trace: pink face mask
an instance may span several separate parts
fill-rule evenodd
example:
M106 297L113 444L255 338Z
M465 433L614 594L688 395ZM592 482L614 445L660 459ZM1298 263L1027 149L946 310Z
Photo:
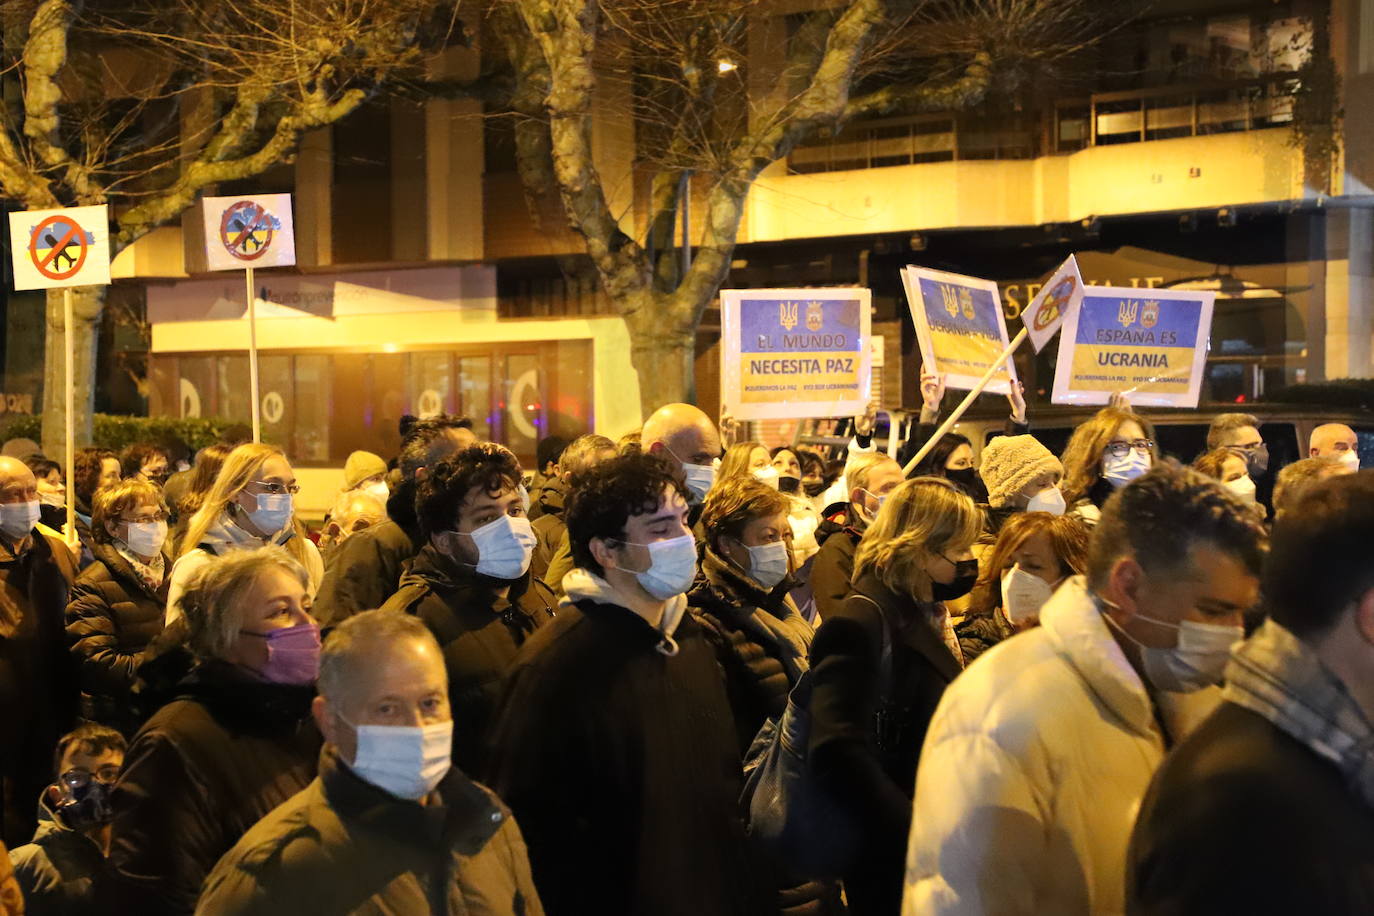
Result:
M241 631L241 635L265 639L267 643L267 663L259 673L268 682L287 685L306 685L314 683L319 673L321 645L320 628L314 624L304 624L264 633Z

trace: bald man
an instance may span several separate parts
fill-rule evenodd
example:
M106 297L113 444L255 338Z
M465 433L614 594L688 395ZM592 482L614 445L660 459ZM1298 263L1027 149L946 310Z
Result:
M320 537L319 544L327 569L335 552L354 533L365 530L383 522L387 517L384 503L371 491L360 489L353 489L341 494Z
M677 403L664 406L653 413L643 425L641 442L643 450L667 462L692 495L694 504L700 505L714 481L715 463L721 455L721 440L716 426L704 412L690 404Z
M76 570L71 552L61 539L37 531L39 500L35 476L22 462L5 456L0 459L0 813L3 817L3 840L11 847L23 845L32 839L38 800L50 777L52 752L59 737L69 730L74 721L78 696L64 634L64 611Z
M1309 457L1333 457L1352 471L1359 470L1358 440L1354 431L1347 425L1336 423L1319 425L1312 432L1310 440Z

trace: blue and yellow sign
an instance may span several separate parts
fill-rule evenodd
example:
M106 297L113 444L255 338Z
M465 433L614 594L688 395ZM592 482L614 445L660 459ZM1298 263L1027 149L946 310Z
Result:
M1053 398L1054 403L1106 404L1113 392L1127 392L1133 405L1195 407L1198 402L1215 297L1214 292L1088 287L1077 310L1067 317L1061 339Z
M721 292L722 328L725 344L722 362L722 400L726 411L739 420L816 416L842 416L864 411L869 397L870 357L868 343L870 320L870 295L868 290L727 290Z
M944 375L947 387L958 389L973 389L1008 345L1004 315L998 290L995 282L911 266L904 269L903 278L922 356L924 370ZM1009 362L989 383L987 390L1006 394L1015 371Z

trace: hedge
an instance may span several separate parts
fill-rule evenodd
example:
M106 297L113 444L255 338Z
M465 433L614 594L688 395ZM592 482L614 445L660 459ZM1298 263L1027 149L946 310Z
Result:
M136 442L159 442L174 436L184 442L193 452L220 440L225 429L242 424L219 418L174 418L95 414L93 418L93 446L118 450ZM0 425L0 442L15 438L28 438L41 443L41 416L34 415L11 419Z

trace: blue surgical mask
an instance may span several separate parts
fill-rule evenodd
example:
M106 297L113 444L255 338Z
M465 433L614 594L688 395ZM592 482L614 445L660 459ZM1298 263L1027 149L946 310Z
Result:
M697 549L694 537L690 533L679 537L643 545L631 544L627 541L627 546L641 546L646 548L649 554L650 562L648 569L634 573L639 583L649 595L659 600L666 600L686 592L695 579L697 568Z
M789 552L787 544L783 540L763 545L746 547L750 557L749 576L765 588L770 590L780 583L789 573Z
M1124 456L1118 457L1108 453L1104 455L1102 463L1103 477L1109 481L1114 487L1119 489L1149 471L1152 466L1152 455L1148 452L1144 452L1131 448Z
M256 495L257 508L247 513L252 523L259 531L271 536L283 530L290 522L293 516L293 496L289 493L276 494L264 493Z

